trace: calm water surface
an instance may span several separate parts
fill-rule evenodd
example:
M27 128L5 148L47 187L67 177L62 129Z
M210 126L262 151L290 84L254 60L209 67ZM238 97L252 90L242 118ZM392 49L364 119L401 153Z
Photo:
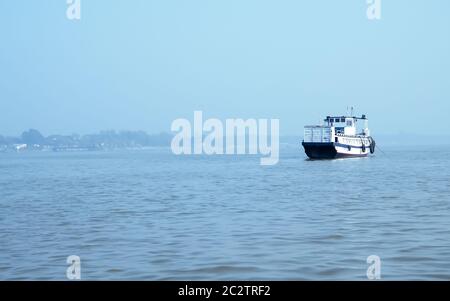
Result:
M202 156L176 157L167 149L102 152L0 154L0 279L66 279L66 258L70 255L81 256L82 279L210 280L245 279L303 280L366 280L367 260L368 255L378 255L382 261L382 278L388 280L450 280L450 147L389 148L371 158L324 161L306 161L303 152L296 146L283 145L279 164L271 167L259 166L259 157L210 157Z

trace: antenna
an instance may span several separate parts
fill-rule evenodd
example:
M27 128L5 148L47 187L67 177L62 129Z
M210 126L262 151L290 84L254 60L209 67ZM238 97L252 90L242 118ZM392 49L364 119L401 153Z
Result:
M354 107L352 105L351 110L351 117L353 117L353 115Z

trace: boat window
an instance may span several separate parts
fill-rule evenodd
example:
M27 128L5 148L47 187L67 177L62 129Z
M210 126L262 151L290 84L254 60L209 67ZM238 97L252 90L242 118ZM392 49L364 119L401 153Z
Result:
M350 120L347 121L347 126L352 126L352 121Z
M337 118L336 117L335 122L340 122L340 120L341 119Z
M345 118L341 118L341 122L345 122Z

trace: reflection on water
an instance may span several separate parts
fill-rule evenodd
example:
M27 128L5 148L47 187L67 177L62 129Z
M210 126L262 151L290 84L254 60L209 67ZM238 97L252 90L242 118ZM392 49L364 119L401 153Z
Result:
M450 148L418 149L385 149L386 154L364 159L320 161L307 160L298 146L282 148L280 164L270 167L259 166L259 157L207 157L203 156L175 157L166 149L106 152L0 154L0 279L65 279L67 255L81 256L82 279L179 279L183 280L260 279L356 279L366 279L367 257L376 254L382 259L382 279L450 279Z

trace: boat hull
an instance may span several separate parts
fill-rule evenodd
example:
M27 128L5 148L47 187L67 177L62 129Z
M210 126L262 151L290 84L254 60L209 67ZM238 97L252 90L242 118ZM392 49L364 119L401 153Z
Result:
M302 144L304 148L306 154L309 158L314 159L333 159L342 158L361 157L365 157L369 154L368 147L363 149L359 147L330 142L329 143L303 142Z

